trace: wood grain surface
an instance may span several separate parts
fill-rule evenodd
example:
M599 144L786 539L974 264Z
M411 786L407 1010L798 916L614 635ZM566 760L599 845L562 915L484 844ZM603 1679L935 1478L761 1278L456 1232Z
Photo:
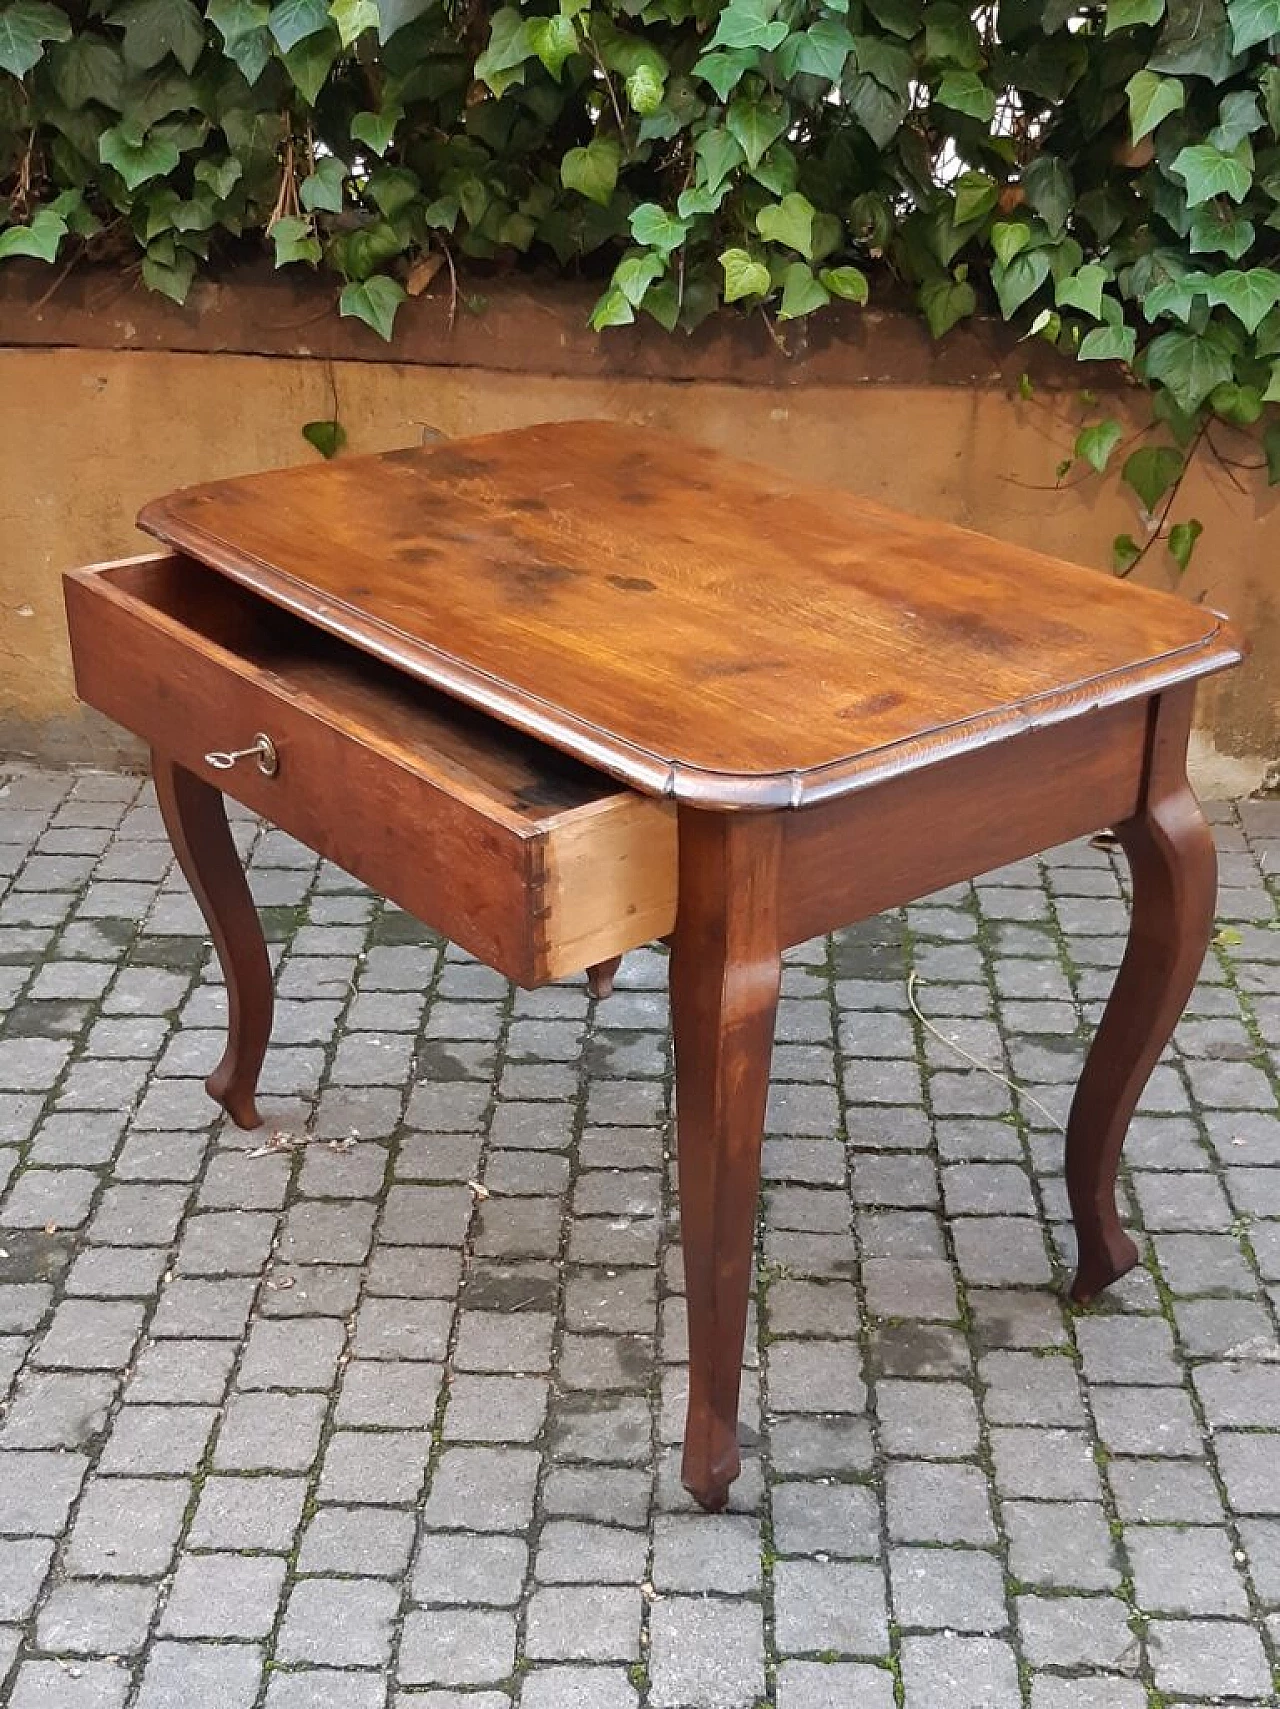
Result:
M1240 644L1215 613L963 530L914 518L625 425L576 421L187 488L144 509L139 525L353 644L644 791L714 808L800 806L1005 736L1214 671L1239 660Z

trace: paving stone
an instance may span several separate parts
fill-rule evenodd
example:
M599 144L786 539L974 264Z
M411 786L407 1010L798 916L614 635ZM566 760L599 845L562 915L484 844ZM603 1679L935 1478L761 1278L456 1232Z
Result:
M994 1633L1007 1628L1008 1618L1001 1563L991 1554L970 1549L948 1548L897 1548L890 1557L893 1599L896 1618L903 1627Z
M287 1552L291 1547L301 1519L306 1493L305 1479L267 1474L251 1476L208 1476L204 1481L187 1542L195 1549Z
M0 1451L0 1534L19 1535L55 1535L60 1532L83 1482L88 1462L83 1454L62 1450Z
M1267 1699L1271 1691L1271 1674L1259 1636L1251 1626L1239 1622L1202 1620L1153 1620L1148 1631L1148 1647L1157 1688L1169 1694Z
M789 1482L775 1487L773 1498L773 1531L775 1548L782 1554L808 1554L875 1558L880 1552L880 1528L879 1505L872 1491L855 1485L832 1486L828 1483Z
M312 1577L295 1585L290 1594L276 1645L276 1655L286 1663L308 1662L338 1667L385 1667L391 1656L394 1620L400 1603L394 1586L377 1582Z
M1012 1575L1026 1584L1084 1590L1109 1590L1119 1585L1121 1575L1105 1511L1099 1503L1078 1502L1003 1501L1002 1520L1009 1539L1009 1562Z
M181 1556L158 1628L163 1636L191 1638L254 1639L267 1636L273 1625L284 1582L285 1562L274 1557L223 1554Z
M257 1645L242 1643L192 1643L158 1642L152 1648L143 1675L135 1709L188 1709L197 1704L217 1705L219 1709L250 1709L258 1693L262 1670L262 1653Z
M310 1667L287 1672L274 1671L268 1686L263 1709L386 1709L387 1685L384 1678L365 1673Z
M159 1591L155 1585L79 1581L57 1586L40 1611L36 1631L37 1643L42 1650L63 1655L134 1655L144 1647Z
M992 1637L906 1636L901 1647L906 1709L931 1709L944 1703L950 1709L1017 1709L1022 1700L1014 1652L1006 1643Z
M83 1496L70 1534L65 1563L68 1574L93 1577L105 1575L156 1577L166 1571L174 1554L190 1489L179 1480L155 1478L112 1478L91 1480Z
M10 1709L122 1709L131 1682L123 1664L113 1660L88 1661L71 1668L58 1661L28 1660L20 1667L8 1701Z
M507 1612L461 1608L448 1610L411 1611L405 1619L398 1661L398 1678L405 1685L480 1685L506 1679L515 1665L516 1631L515 1616Z
M649 1661L649 1701L654 1709L750 1709L764 1692L764 1635L760 1608L751 1602L724 1602L698 1597L661 1597L652 1607Z
M5 1539L0 1546L0 1621L17 1622L26 1620L36 1603L53 1557L55 1545L52 1539L40 1537Z
M888 1463L885 1472L885 1497L890 1533L897 1540L920 1543L994 1543L995 1537L985 1476L975 1467L957 1464L939 1464L923 1461L897 1461Z
M32 1370L21 1379L0 1427L0 1449L25 1448L85 1448L105 1429L109 1409L117 1391L118 1379L111 1374L46 1372Z
M569 1583L638 1583L644 1578L649 1549L647 1537L609 1524L592 1525L571 1521L552 1521L543 1526L538 1541L534 1576L544 1584ZM664 1588L655 1570L653 1582L660 1588Z
M639 1653L641 1599L638 1587L603 1585L557 1585L536 1589L528 1604L524 1650L532 1659L630 1661Z
M1076 1596L1018 1596L1016 1604L1017 1619L1024 1653L1034 1667L1086 1667L1120 1671L1136 1669L1139 1653L1127 1606L1116 1597Z
M322 1500L358 1504L408 1504L418 1498L431 1445L430 1438L424 1431L339 1431L330 1437L325 1449L318 1491Z
M781 1559L774 1572L775 1630L779 1649L785 1653L829 1651L847 1655L874 1655L888 1650L888 1629L884 1603L883 1575L879 1568L858 1564Z

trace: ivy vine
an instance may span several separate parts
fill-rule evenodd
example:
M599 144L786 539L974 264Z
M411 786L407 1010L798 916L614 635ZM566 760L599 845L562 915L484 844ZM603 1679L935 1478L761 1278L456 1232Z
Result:
M268 244L277 265L323 268L335 276L339 308L390 340L400 304L442 277L456 297L458 272L549 265L600 280L591 324L602 330L649 316L667 330L691 329L724 304L761 312L776 329L843 301L913 301L936 338L978 312L997 312L1085 363L1119 363L1152 393L1153 426L1129 444L1114 418L1089 420L1063 470L1119 468L1147 516L1147 543L1120 537L1116 564L1125 571L1159 538L1184 568L1200 526L1171 512L1188 460L1225 426L1257 430L1259 466L1280 480L1280 0L997 0L521 0L495 8L478 0L188 0L0 0L0 257L28 256L66 268L80 258L137 269L148 286L182 303L200 269L225 268Z

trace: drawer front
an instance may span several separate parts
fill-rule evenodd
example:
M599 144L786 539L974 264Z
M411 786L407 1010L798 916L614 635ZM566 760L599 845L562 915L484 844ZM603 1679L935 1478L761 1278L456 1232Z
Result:
M459 777L457 764L434 767L420 740L398 748L385 729L361 720L360 706L328 703L291 685L287 660L277 673L226 648L135 595L106 568L68 575L65 590L77 689L82 699L357 877L507 976L529 986L572 972L670 931L675 913L675 822L671 808L602 782L602 797L566 810L520 816L496 795L487 800L484 780ZM271 776L249 755L224 771L209 764L208 754L251 748L260 732L270 737L278 763Z

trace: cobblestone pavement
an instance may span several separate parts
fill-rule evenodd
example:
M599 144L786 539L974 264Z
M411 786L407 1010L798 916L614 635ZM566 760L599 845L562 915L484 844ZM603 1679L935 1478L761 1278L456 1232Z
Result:
M1280 872L1280 803L1218 809L1223 923L1197 995L1133 1127L1124 1197L1146 1261L1099 1311L1064 1311L1059 1119L1122 944L1126 910L1112 857L1078 844L788 955L768 1127L760 1283L744 1398L745 1470L727 1516L698 1516L677 1483L685 1351L672 1188L664 959L652 951L627 958L614 999L595 1006L581 982L521 994L277 832L236 821L279 964L279 1021L266 1072L267 1105L288 1149L214 1121L199 1078L219 1054L224 999L197 913L173 870L150 794L129 777L0 774L0 1416L0 1700L18 1709L679 1709L1135 1709L1169 1703L1275 1703L1280 1636L1280 936L1263 872ZM906 973L935 1024L1038 1101L971 1067L910 1013Z

